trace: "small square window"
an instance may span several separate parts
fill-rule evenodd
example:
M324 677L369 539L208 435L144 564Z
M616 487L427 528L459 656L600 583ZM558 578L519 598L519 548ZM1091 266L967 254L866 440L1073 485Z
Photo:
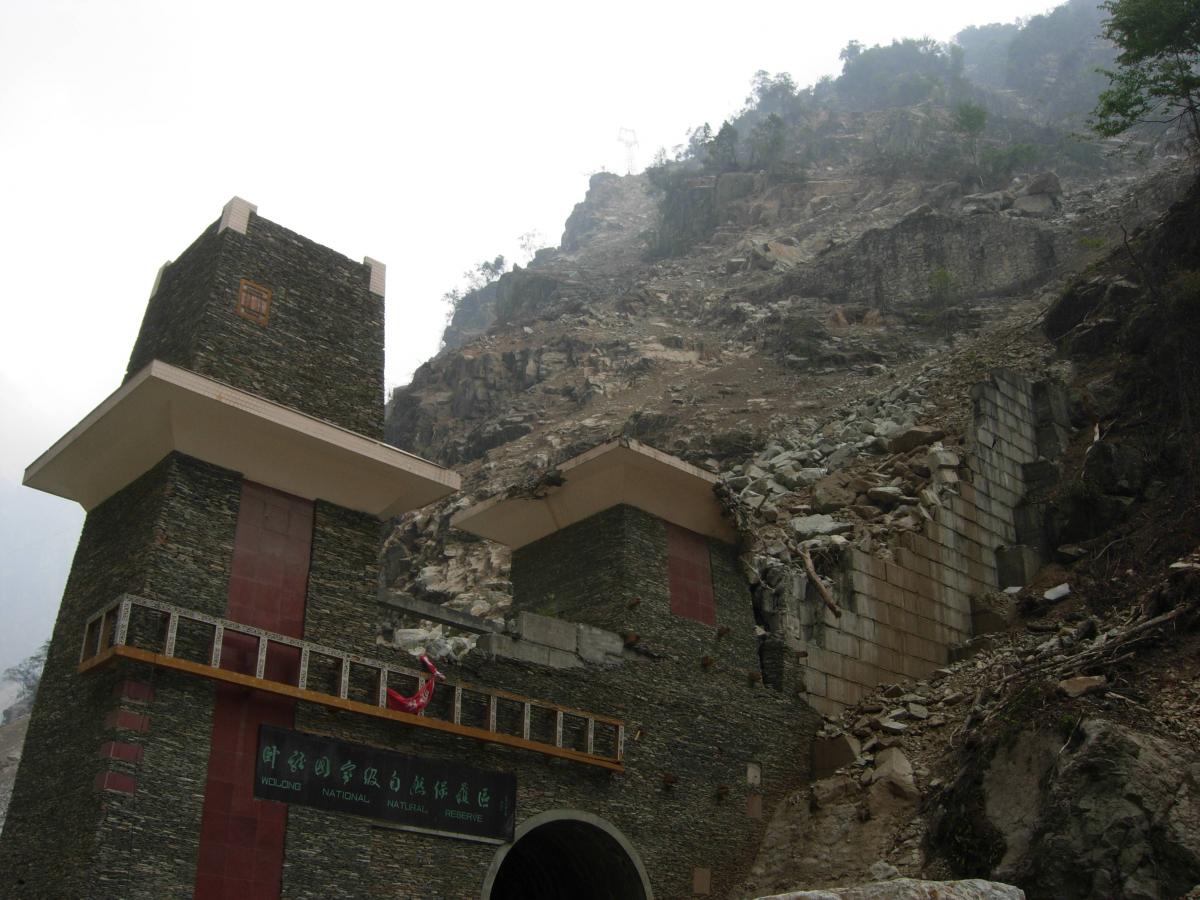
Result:
M253 282L247 279L240 279L237 309L238 315L264 326L268 323L272 294L271 289Z

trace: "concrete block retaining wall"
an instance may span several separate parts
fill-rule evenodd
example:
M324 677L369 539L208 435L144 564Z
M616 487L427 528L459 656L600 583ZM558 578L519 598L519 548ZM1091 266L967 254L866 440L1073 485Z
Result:
M835 587L843 613L840 619L824 608L809 614L814 620L804 662L805 697L818 711L831 714L857 702L878 684L924 677L948 662L950 647L973 637L973 598L1004 587L997 570L997 549L1012 548L1016 539L1014 511L1026 493L1022 466L1038 458L1038 430L1047 426L1035 403L1035 385L1017 374L1000 370L972 388L973 413L965 465L970 475L945 491L922 531L897 534L888 560L851 547L843 556L844 573Z

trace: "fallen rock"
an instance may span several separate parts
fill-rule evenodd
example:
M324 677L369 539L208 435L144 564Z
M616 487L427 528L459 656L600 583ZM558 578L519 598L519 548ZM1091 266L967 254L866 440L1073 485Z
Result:
M883 881L899 877L900 873L898 869L884 860L878 860L869 867L869 873L872 879L876 881Z
M821 890L792 892L761 897L757 900L929 900L934 897L940 900L1025 900L1025 892L1011 885L979 879L945 882L926 881L907 878L898 878L870 884Z
M902 751L897 747L886 747L877 754L875 762L875 770L872 783L885 785L893 794L907 800L918 800L921 795L915 783L912 765Z
M945 435L945 431L929 426L914 426L898 433L890 438L888 448L891 453L905 453L918 447L927 445L942 439Z
M1068 596L1071 591L1069 584L1063 583L1049 589L1043 593L1043 599L1050 602L1054 602L1062 599Z
M855 503L855 493L847 488L844 476L834 474L819 479L813 484L812 504L814 509L819 513L833 512Z
M1062 195L1062 189L1058 176L1054 172L1048 171L1035 175L1021 193L1025 195Z
M1062 680L1058 684L1058 689L1071 698L1077 698L1087 694L1103 690L1108 685L1104 675L1097 676L1079 676Z

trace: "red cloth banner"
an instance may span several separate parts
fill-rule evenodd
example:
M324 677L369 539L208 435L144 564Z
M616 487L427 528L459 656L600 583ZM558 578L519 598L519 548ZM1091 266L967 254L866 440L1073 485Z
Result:
M387 689L388 703L388 708L415 714L423 710L428 704L433 694L436 681L444 678L430 658L423 653L419 658L431 675L418 689L412 696L405 696L391 689Z

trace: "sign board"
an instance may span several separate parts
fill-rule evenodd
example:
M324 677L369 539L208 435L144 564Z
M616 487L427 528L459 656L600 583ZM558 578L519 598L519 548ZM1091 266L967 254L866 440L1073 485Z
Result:
M299 731L260 725L254 787L255 797L379 819L410 829L496 843L512 841L515 822L516 782L515 775L480 770L451 761L420 758Z

